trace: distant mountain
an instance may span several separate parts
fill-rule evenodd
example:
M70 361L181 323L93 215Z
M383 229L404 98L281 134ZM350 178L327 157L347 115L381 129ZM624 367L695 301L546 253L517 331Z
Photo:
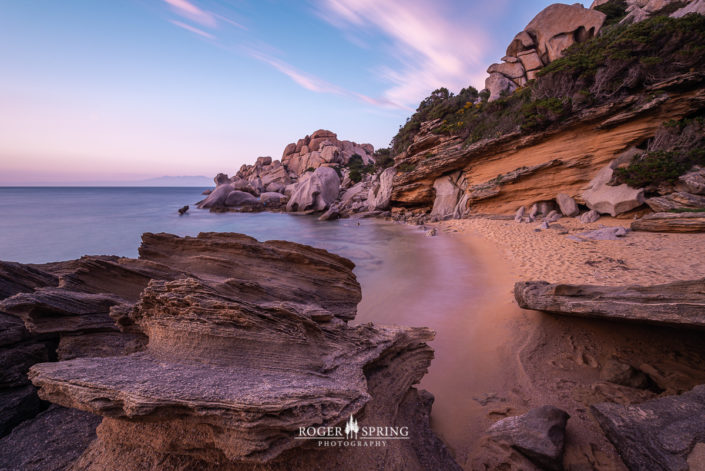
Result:
M125 182L124 186L188 186L201 187L214 186L213 179L203 176L163 176L130 182Z

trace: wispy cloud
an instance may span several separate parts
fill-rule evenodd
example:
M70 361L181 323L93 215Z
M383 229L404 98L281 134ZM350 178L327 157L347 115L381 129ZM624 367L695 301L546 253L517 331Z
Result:
M208 39L215 39L214 35L202 30L187 24L181 22L176 20L168 20L173 24L178 27L182 28L188 31Z
M467 17L459 17L456 12L444 7L443 2L431 0L319 0L320 16L333 25L348 33L352 30L381 34L389 40L389 54L396 62L393 67L383 67L378 70L380 76L392 85L383 93L386 99L394 103L415 104L433 89L443 86L456 89L472 84L481 86L484 78L486 65L483 52L488 44L487 34L480 29L472 27Z
M300 71L291 65L285 62L267 55L255 50L249 50L248 54L252 57L266 63L287 76L293 81L302 87L313 92L352 97L365 103L388 108L399 108L402 107L398 104L386 99L380 99L361 94L330 83L313 75Z
M173 11L179 15L203 26L213 28L217 26L215 15L200 8L187 0L165 0L163 1L170 5Z

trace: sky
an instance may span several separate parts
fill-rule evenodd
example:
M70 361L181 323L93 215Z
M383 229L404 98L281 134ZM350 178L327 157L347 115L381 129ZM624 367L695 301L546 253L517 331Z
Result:
M550 1L530 0L117 0L0 0L0 185L119 183L164 176L234 174L240 166L266 154L278 159L286 145L320 128L336 131L338 138L385 147L422 99L442 85L455 92L469 85L482 89L488 65L501 59L510 40Z

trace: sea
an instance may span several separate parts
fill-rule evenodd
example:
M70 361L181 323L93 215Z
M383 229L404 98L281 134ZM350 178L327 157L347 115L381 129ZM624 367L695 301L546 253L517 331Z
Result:
M362 288L362 298L354 324L373 322L378 324L431 327L437 334L432 344L436 357L421 386L436 395L433 426L451 442L466 415L456 406L468 393L473 385L466 383L473 377L463 373L474 367L483 368L484 359L474 357L467 343L478 335L473 314L487 294L485 275L472 248L453 235L442 233L435 237L426 237L423 228L375 219L343 219L335 221L318 221L315 216L300 216L283 213L213 213L195 208L205 188L183 187L0 187L0 260L35 264L79 258L84 255L114 255L137 258L142 232L164 232L180 235L196 235L200 232L241 232L260 240L287 240L319 247L349 258L356 264L354 271ZM191 209L181 217L177 211L187 204Z

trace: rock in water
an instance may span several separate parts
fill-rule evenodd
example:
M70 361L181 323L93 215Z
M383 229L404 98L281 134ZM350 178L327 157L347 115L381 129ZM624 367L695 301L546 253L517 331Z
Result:
M146 350L120 357L84 358L34 365L29 374L43 399L103 416L97 439L74 466L74 470L193 469L261 470L352 469L459 469L429 428L409 431L424 435L408 440L391 440L383 447L325 447L312 440L300 440L301 428L343 426L353 415L361 426L408 426L410 416L428 417L428 403L411 387L423 377L434 354L428 344L434 333L424 328L349 326L361 297L351 261L319 249L283 241L260 242L240 234L209 233L185 238L164 234L144 234L139 259L185 274L176 280L152 279L122 322L150 337Z
M187 205L185 206L184 206L178 210L179 215L183 215L187 213L189 209L189 206Z
M631 223L631 229L635 231L662 232L687 233L688 232L705 232L705 212L685 212L681 213L653 213Z
M690 455L694 453L697 442L705 444L705 385L699 385L689 392L676 396L668 396L633 405L624 405L609 403L602 403L591 406L591 410L610 441L612 442L627 466L633 470L654 470L681 471L703 469L690 467L688 463Z
M519 282L515 284L514 295L521 308L581 317L595 317L619 320L626 320L686 327L705 328L705 279L690 281L680 281L666 284L647 286L607 286L552 284L542 281Z
M549 405L529 410L526 414L500 420L491 426L487 433L495 440L505 441L540 467L547 470L562 471L563 467L562 462L565 440L565 428L569 416L565 411Z

